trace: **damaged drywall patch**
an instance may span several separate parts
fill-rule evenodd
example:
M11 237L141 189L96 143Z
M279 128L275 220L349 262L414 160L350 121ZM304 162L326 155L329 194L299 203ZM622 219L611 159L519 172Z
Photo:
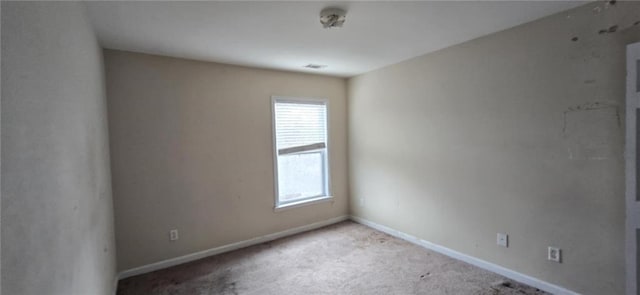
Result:
M567 145L568 158L572 160L604 160L617 157L619 148L618 144L621 134L621 119L618 103L606 102L593 102L570 107L563 112L563 126L562 130L563 136Z
M629 29L634 27L640 24L640 20L629 18L631 17L620 18L618 17L620 12L618 8L618 1L611 0L609 1L597 1L592 9L593 15L572 15L568 14L566 18L570 20L575 17L580 18L589 17L594 24L598 29L594 31L596 36L601 35L600 37ZM591 38L591 33L582 31L582 27L578 27L580 35L575 35L571 36L570 40L576 42L579 40L587 40Z

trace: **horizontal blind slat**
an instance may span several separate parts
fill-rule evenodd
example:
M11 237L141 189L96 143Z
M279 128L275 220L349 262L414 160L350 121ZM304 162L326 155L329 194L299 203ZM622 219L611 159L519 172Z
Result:
M298 103L290 102L275 102L276 140L277 150L326 142L326 106L324 103L320 104L316 102L312 103L306 103L302 102Z

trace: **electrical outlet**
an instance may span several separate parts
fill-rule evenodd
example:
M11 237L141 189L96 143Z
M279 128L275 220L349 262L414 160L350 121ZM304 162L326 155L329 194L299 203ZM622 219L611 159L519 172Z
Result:
M169 233L170 241L174 241L179 239L178 230L176 229L172 229L174 230L170 230Z
M561 249L556 247L548 247L548 260L556 262L561 263Z
M364 207L365 203L365 202L363 197L360 197L359 200L359 205L360 207Z
M505 247L508 247L508 235L503 233L498 233L497 236L497 245Z

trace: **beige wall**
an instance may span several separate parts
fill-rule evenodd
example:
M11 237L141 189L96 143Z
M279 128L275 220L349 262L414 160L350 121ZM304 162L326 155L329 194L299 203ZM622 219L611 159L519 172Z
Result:
M622 294L624 290L624 226L623 139L625 72L625 44L640 40L640 26L630 27L640 14L640 3L618 1L617 5L596 13L592 8L603 3L595 3L390 66L349 80L349 150L352 214L391 227L452 249L585 294ZM563 249L563 262L559 264L545 260L548 245ZM497 232L509 233L510 248L496 246ZM616 24L620 27L616 33L598 34L599 30Z
M1 161L1 184L2 204L1 208L2 294L102 295L113 294L116 267L110 175L105 91L101 50L86 18L83 3L10 2L1 1L2 36Z
M118 51L105 50L110 130L110 136L118 257L118 269L123 270L320 221L347 214L346 79L248 68ZM333 201L274 213L274 189L271 102L271 95L329 98L331 190L335 197ZM179 229L179 241L169 242L168 235L169 229Z

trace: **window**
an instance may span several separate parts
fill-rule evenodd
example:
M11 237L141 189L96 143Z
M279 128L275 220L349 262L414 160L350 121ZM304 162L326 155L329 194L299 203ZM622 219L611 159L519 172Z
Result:
M327 104L325 100L313 99L302 99L273 97L274 130L276 191L276 208L287 207L316 201L330 199L329 187L327 135Z

